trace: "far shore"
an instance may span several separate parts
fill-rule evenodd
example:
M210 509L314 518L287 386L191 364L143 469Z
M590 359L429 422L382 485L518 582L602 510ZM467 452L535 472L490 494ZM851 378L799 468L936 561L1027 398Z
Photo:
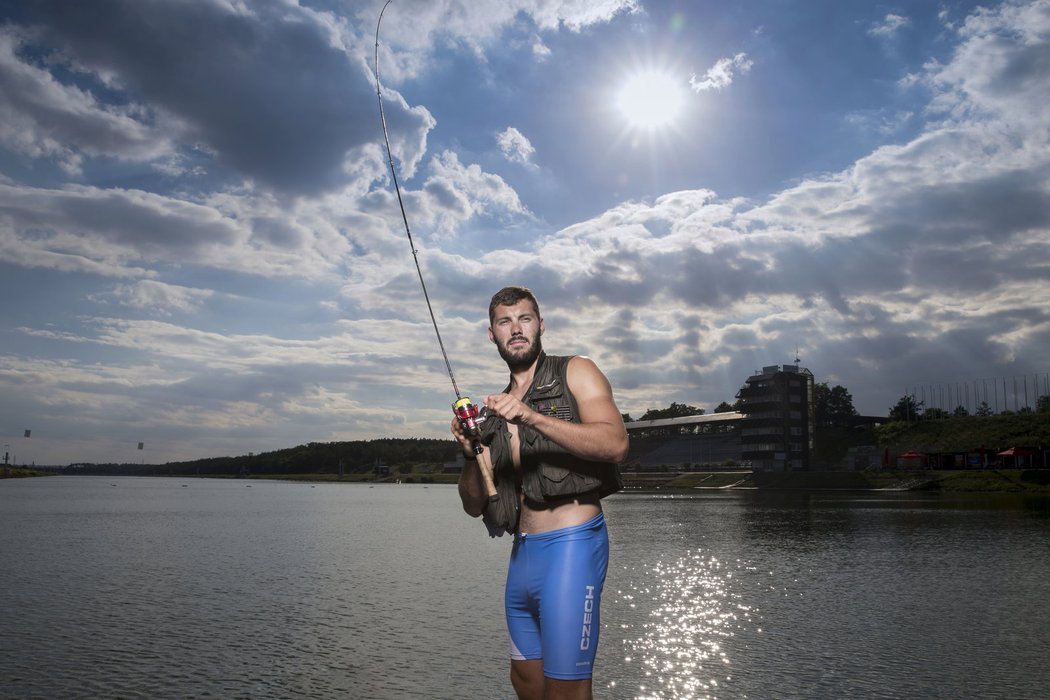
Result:
M709 490L810 490L969 492L1050 494L1050 470L999 469L948 471L914 470L754 472L744 470L697 472L624 472L624 492L693 492ZM375 480L368 475L354 475L341 478L327 474L303 475L260 475L256 477L313 481L366 481L370 483L432 483L455 484L459 478L456 474L416 474L394 475Z
M1017 493L1050 495L1050 469L979 469L946 471L916 470L753 472L745 470L678 472L638 472L624 471L624 492L693 493L707 491L756 490L783 491L918 491L952 493ZM395 474L376 478L372 473L352 473L342 476L332 473L254 474L237 477L229 476L210 476L201 478L229 478L296 481L320 483L415 484L455 484L459 476L454 473L416 473ZM25 468L10 468L0 471L0 479L51 475L49 473ZM197 478L179 474L183 478Z

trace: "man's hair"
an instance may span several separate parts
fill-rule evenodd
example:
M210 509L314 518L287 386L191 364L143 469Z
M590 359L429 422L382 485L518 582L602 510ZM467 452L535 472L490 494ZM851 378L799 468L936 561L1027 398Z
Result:
M490 302L489 309L489 315L490 325L493 323L495 310L498 305L512 306L525 299L529 300L532 304L536 313L537 317L540 317L539 305L535 296L531 290L523 286L508 286L500 290L494 294Z

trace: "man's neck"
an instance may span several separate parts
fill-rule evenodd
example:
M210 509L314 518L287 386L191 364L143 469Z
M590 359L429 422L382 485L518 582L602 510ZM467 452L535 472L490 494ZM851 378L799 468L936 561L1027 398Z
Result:
M510 374L511 393L521 399L531 385L535 376L538 365L543 355L541 354L528 366L521 368L512 368Z

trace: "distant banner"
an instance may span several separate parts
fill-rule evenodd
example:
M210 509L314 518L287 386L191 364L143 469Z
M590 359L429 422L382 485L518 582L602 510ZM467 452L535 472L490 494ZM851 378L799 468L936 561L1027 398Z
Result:
M143 450L144 446L144 443L139 441L137 449L139 450Z
M27 429L24 432L24 437L29 438L31 435L31 430Z

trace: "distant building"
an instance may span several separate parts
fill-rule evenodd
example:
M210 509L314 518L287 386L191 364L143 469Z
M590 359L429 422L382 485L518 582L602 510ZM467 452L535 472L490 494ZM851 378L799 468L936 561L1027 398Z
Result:
M742 416L737 411L712 414L629 422L625 424L630 440L630 453L623 466L630 470L641 470L672 467L679 470L685 466L692 468L716 468L730 464L738 465L741 459L739 429Z
M781 471L809 469L814 443L813 391L814 379L810 371L797 365L768 366L747 379L737 394L741 402L740 412L742 416L740 430L742 459L750 462L754 471Z

